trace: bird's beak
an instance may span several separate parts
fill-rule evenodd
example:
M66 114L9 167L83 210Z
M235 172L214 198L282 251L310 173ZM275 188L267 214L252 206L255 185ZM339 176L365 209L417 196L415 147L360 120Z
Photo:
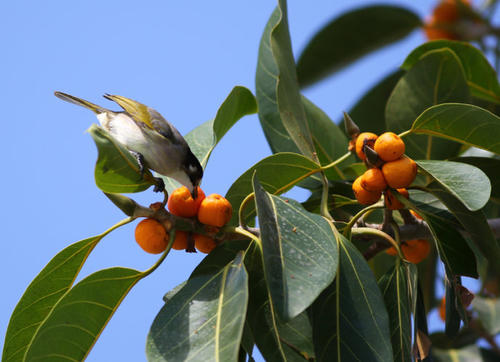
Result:
M197 198L198 192L198 187L194 186L192 191L191 192L192 198L195 199Z

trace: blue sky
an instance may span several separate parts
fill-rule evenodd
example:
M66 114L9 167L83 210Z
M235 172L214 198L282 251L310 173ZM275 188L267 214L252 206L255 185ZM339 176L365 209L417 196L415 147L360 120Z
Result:
M92 113L61 101L52 95L57 89L106 106L111 104L100 96L105 93L117 94L136 99L158 110L184 134L203 122L214 117L218 107L235 85L247 86L253 92L258 46L262 30L275 5L275 1L147 1L89 1L72 2L55 0L45 2L1 1L0 43L3 49L0 63L3 139L3 169L0 181L3 192L3 205L0 209L2 232L0 269L4 288L0 302L0 335L2 343L10 315L28 284L56 253L71 243L102 232L124 216L95 187L93 176L97 148L85 130L96 120ZM145 361L144 349L146 335L167 291L186 279L204 255L174 252L155 273L134 287L108 325L89 356L88 361ZM336 120L369 88L399 65L410 50L425 40L417 30L405 40L359 62L316 86L306 90L305 94ZM206 193L225 193L235 179L253 164L270 153L256 115L243 119L232 129L215 150L208 165L202 186ZM133 238L134 223L115 232L98 245L82 271L82 276L99 269L118 265L145 270L157 259L140 250ZM307 1L291 0L289 4L291 32L295 54L299 54L313 33L334 16L369 1ZM430 12L434 1L385 1L404 5L423 15ZM136 198L145 205L155 201L159 197L149 190ZM305 192L297 192L297 197L305 197Z

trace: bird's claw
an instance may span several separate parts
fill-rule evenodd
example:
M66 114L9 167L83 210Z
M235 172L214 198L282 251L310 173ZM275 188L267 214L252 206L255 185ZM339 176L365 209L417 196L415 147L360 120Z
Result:
M156 192L163 192L165 189L165 185L163 179L158 177L154 177L155 183L153 191Z

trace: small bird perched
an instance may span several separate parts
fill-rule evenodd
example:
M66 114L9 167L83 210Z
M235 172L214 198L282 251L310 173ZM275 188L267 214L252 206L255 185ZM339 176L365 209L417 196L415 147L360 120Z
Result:
M119 142L129 150L137 160L142 173L146 167L162 175L173 178L188 188L192 195L196 198L197 190L203 175L203 169L200 163L179 131L155 110L136 101L121 96L105 94L104 97L117 103L124 111L115 112L74 96L60 92L55 92L55 96L61 99L92 110L96 115L102 127L107 131ZM164 191L164 184L162 178L156 178L157 184L154 191Z

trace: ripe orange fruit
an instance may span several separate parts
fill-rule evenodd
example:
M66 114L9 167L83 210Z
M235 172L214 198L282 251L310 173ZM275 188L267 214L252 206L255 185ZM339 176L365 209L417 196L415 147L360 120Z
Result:
M202 223L208 225L220 227L224 226L228 222L229 222L232 216L232 206L229 201L222 196L218 194L211 194L202 201L200 207L198 211L198 220Z
M440 304L439 311L439 315L442 321L445 321L446 319L446 299L447 298L443 297Z
M356 140L355 148L357 156L362 160L366 160L366 156L363 151L363 146L366 145L370 146L372 149L374 146L374 144L377 138L377 135L373 133L369 132L364 132L360 134L359 135Z
M403 140L399 136L392 132L385 132L377 138L374 145L374 149L380 158L386 162L393 161L399 158L404 154L405 150L405 144Z
M187 248L188 242L188 232L179 230L177 230L175 234L175 238L174 242L172 246L172 249L177 250L184 250Z
M184 186L182 186L173 191L169 196L167 205L170 212L174 215L181 217L195 217L199 209L201 203L205 197L204 193L200 187L197 187L197 191L198 193L196 199L193 198L189 190Z
M156 220L151 218L143 219L136 227L135 232L135 237L136 241L143 250L149 253L158 254L162 252L166 249L168 242L169 237L163 225Z
M362 176L360 182L361 185L365 190L373 192L386 190L387 184L381 170L377 168L371 168L366 171Z
M430 252L430 244L428 240L422 239L411 240L402 242L400 246L402 252L404 256L408 261L412 263L417 264L424 260L428 256ZM393 256L397 254L396 250L393 246L392 248L386 249L386 253Z
M412 183L416 176L417 170L417 166L415 162L411 159L404 156L394 161L386 162L382 167L382 171L385 179L389 187L397 189L402 188L408 187Z
M402 250L405 257L408 261L415 264L419 263L425 259L429 255L430 251L430 244L428 240L424 239L416 239L414 240L410 240L402 244Z
M209 254L217 245L214 239L204 235L198 234L194 234L195 246L197 250L203 253Z
M353 182L352 187L353 191L357 200L360 204L366 205L370 205L375 203L380 199L381 195L381 191L376 191L374 192L368 191L361 186L361 180L363 176L360 176Z
M391 210L399 210L405 208L404 204L399 201L394 195L391 191L392 190L388 189L385 194L384 200L385 202L386 207ZM396 190L403 196L408 199L409 198L409 194L407 190L403 188L399 189Z
M459 40L460 37L455 28L457 22L461 19L460 6L469 6L469 0L464 0L460 2L463 4L458 4L458 0L443 0L434 9L432 15L425 25L424 30L426 35L429 40L444 39L455 40Z

